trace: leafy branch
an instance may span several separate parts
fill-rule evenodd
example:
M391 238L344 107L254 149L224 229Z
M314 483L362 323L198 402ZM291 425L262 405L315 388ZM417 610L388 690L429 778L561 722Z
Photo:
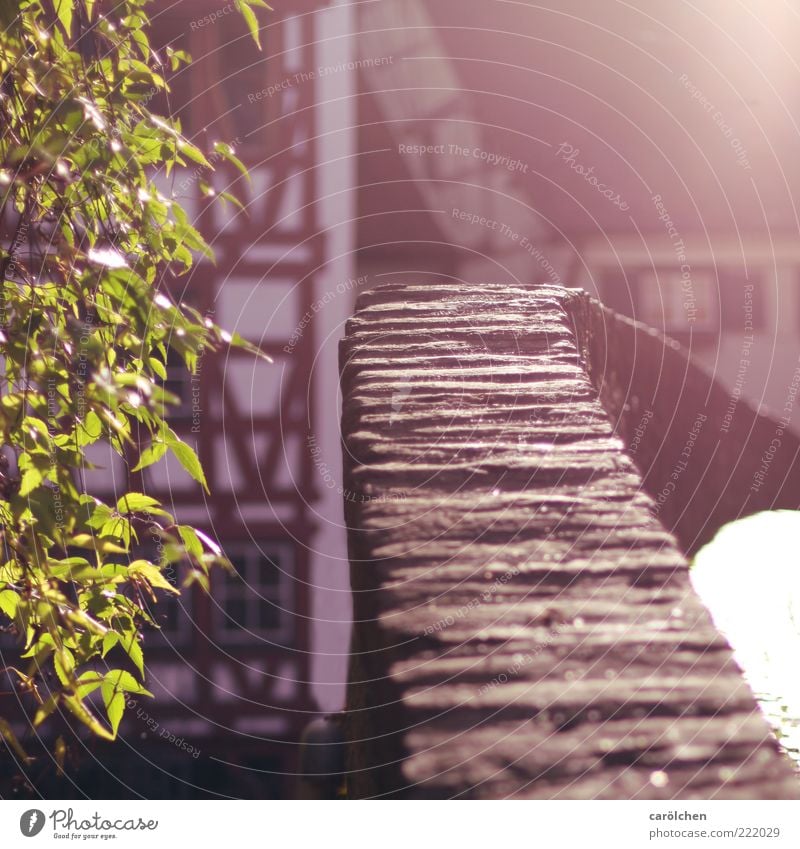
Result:
M155 94L168 91L168 77L190 60L184 52L167 48L163 58L150 46L146 0L24 0L0 6L0 523L0 613L19 642L18 662L6 669L16 688L31 701L35 726L63 709L103 739L116 738L128 693L146 695L142 629L153 622L147 608L160 594L178 592L169 577L176 563L187 564L187 580L208 588L209 569L226 562L217 545L194 528L178 524L154 497L129 491L111 505L81 488L81 471L90 467L86 448L104 440L138 472L171 453L199 485L208 488L197 453L169 427L165 412L178 400L164 388L168 354L175 351L190 372L196 369L200 352L235 344L263 357L262 353L170 296L168 281L186 275L200 257L212 258L211 250L178 201L160 191L153 174L191 166L208 172L222 158L242 167L231 146L219 142L209 156L184 136L179 122L149 110ZM267 7L261 0L237 0L244 22L258 43L258 22L252 7ZM25 755L6 718L0 717L0 734L20 757ZM137 555L144 539L157 540L158 556L151 559ZM117 666L124 658L136 674Z

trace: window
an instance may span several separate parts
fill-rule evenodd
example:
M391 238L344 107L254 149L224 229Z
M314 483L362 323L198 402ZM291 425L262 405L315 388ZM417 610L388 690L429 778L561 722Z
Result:
M600 275L599 295L604 304L617 312L627 316L632 316L634 312L632 297L633 274L629 273L624 267L603 270Z
M718 307L716 277L711 268L694 268L686 264L681 268L663 268L643 270L638 277L638 319L666 333L688 332L691 328L697 331L715 331L718 327Z
M234 568L234 573L219 574L215 597L217 601L217 632L221 639L241 642L255 635L283 642L287 636L290 628L292 557L291 545L279 542L232 544L223 547Z
M214 25L196 33L190 50L193 60L190 72L193 82L190 135L205 133L209 140L221 139L233 144L237 148L247 145L256 145L259 138L264 136L264 129L272 111L274 118L280 98L271 96L273 87L283 80L278 66L280 47L274 40L280 32L272 32L268 49L264 51L258 49L235 14L219 19Z
M160 629L156 633L165 643L182 645L188 643L192 626L192 616L191 603L193 590L182 588L180 597L162 590L157 591L157 601L153 602L149 599L145 599L145 608L147 612ZM177 565L165 568L162 573L173 586L180 588L178 577L176 573Z
M749 275L744 267L726 267L719 270L719 288L722 330L742 336L763 330L766 322L763 278L761 274Z

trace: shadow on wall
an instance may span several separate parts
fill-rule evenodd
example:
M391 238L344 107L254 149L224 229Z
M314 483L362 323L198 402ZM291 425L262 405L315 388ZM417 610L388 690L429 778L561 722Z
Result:
M650 328L614 312L578 289L567 306L588 372L626 450L639 466L647 492L655 501L659 520L674 533L686 554L695 554L726 523L764 510L800 508L800 440L789 428L800 385L800 366L786 389L786 402L775 418L757 413L741 396L730 393L693 361L684 347Z

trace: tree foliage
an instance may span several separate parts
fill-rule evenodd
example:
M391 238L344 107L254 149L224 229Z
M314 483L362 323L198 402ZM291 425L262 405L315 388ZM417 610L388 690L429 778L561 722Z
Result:
M211 170L210 158L239 162L227 144L205 153L185 138L178 122L152 112L148 106L168 89L168 77L190 59L178 50L159 55L150 45L145 0L24 0L0 4L0 534L0 623L18 639L18 661L5 670L32 706L36 726L58 711L70 713L102 738L115 738L128 693L145 694L142 630L151 620L148 610L159 594L178 592L171 577L176 563L186 563L186 581L208 586L208 569L224 560L217 546L198 530L178 524L154 497L132 491L107 504L81 486L89 445L107 441L134 473L172 453L200 486L207 486L196 452L170 428L165 412L177 400L164 389L168 352L175 352L192 371L202 350L233 344L249 348L170 295L169 280L188 273L199 256L210 256L210 249L177 200L157 188L156 174L167 177L181 166ZM251 6L265 6L261 0L241 0L246 26L258 37ZM21 758L25 756L7 721L0 716L0 732ZM150 555L138 553L151 540Z

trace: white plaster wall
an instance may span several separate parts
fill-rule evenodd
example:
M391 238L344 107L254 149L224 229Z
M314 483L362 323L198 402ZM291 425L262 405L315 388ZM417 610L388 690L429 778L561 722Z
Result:
M316 315L317 346L314 379L318 415L313 427L321 462L331 471L329 476L319 472L317 483L322 497L315 505L319 529L311 541L312 624L311 629L311 671L313 695L323 712L337 710L343 706L347 669L351 608L341 489L340 405L338 371L338 341L343 334L344 324L351 313L355 294L355 263L356 107L357 71L345 69L319 75L315 82L318 107L319 197L318 214L327 242L327 262L316 278L316 300L326 302ZM319 68L334 68L353 59L354 6L345 0L334 0L330 7L316 13L315 32Z

